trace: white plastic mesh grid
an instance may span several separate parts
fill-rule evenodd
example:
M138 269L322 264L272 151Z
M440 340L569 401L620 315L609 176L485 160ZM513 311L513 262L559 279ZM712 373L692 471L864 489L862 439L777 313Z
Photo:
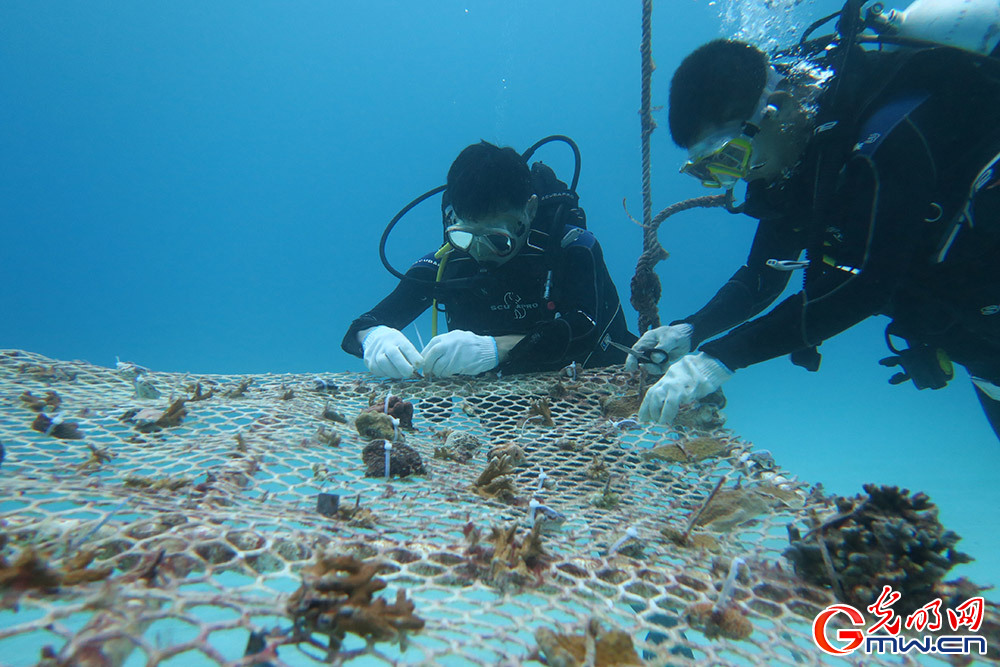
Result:
M295 375L199 376L100 367L84 362L60 362L22 351L0 352L0 440L7 448L0 475L0 553L10 564L33 554L66 577L58 588L0 589L0 664L44 665L347 664L515 665L538 659L537 629L580 633L590 617L628 634L647 664L842 664L842 658L824 661L808 636L813 616L833 600L829 592L797 581L779 556L787 545L786 524L830 511L829 501L720 426L715 406L687 414L688 424L715 425L713 432L640 425L629 419L636 378L613 370L494 379L387 382L356 374ZM303 583L303 573L324 552L379 563L387 588L375 595L391 603L401 590L426 624L400 641L369 641L349 633L337 651L324 649L328 637L312 632L311 641L294 641L288 599ZM402 478L366 477L361 451L368 441L352 427L358 414L390 393L414 404L414 430L402 433L406 444L418 451L429 474ZM753 628L747 640L708 639L685 620L689 605L716 601L733 557L746 561L734 593ZM491 560L491 528L517 527L515 541L527 549L531 498L563 516L543 523L542 554ZM508 494L489 499L473 489L492 447L512 444L524 450ZM474 435L481 443L466 463L442 457L449 430ZM690 546L680 547L662 531L680 532L724 475L725 484L701 516ZM177 398L188 398L180 424L155 427L155 418ZM338 494L341 508L333 517L317 512L317 493ZM865 658L863 664L910 664L907 658ZM72 557L93 550L94 559L84 571ZM97 581L69 584L82 571L95 573ZM608 554L631 526L638 535ZM24 391L44 402L31 409ZM81 439L60 438L71 433L76 422ZM38 415L59 416L54 427Z

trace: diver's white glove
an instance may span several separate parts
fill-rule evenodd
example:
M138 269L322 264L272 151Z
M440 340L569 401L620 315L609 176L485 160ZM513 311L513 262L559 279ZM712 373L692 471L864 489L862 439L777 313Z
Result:
M691 338L693 331L692 325L685 323L675 325L663 326L645 332L631 348L636 351L652 357L656 364L642 363L642 367L648 372L660 375L665 373L670 364L691 351ZM634 371L638 369L640 363L636 356L629 355L624 367L628 371Z
M475 375L498 366L498 351L495 339L488 336L481 336L465 330L454 330L434 337L427 343L422 352L424 362L423 367L425 376L448 377L454 375Z
M639 416L640 421L650 421L666 424L672 423L676 416L681 405L704 397L717 389L734 374L719 361L703 352L696 352L682 357L669 367L665 375L648 390L640 407Z
M411 377L423 362L422 356L404 334L398 330L384 325L378 325L367 334L362 342L363 358L369 370L373 375L398 379Z

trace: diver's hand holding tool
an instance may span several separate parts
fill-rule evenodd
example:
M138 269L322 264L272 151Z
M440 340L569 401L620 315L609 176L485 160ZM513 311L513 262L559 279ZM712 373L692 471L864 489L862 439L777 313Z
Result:
M719 361L703 352L683 356L670 366L663 377L654 384L647 392L640 407L639 420L669 424L673 422L681 405L704 397L717 389L734 374Z
M625 364L626 370L631 371L637 370L640 363L647 372L662 375L672 363L690 352L693 327L689 324L683 323L676 325L658 327L645 332L632 347Z
M481 336L465 330L455 330L433 337L422 350L424 377L449 377L455 375L475 375L495 368L499 362L497 345L495 339L489 336Z
M395 379L412 377L423 362L423 358L412 343L399 330L383 325L374 328L367 334L362 342L363 358L369 370L373 375Z

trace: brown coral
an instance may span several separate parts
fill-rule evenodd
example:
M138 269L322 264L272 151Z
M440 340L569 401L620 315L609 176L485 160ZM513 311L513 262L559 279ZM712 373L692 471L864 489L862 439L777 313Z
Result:
M599 398L602 413L604 417L611 419L622 419L638 413L641 402L638 394L631 393L621 396L606 396Z
M12 564L0 556L0 591L16 594L28 590L49 590L55 588L106 579L114 569L110 565L91 569L89 567L96 555L96 550L83 550L66 559L59 568L53 568L44 555L37 552L33 549L28 548L23 550Z
M188 400L192 402L196 402L211 399L214 395L214 388L210 388L207 392L203 392L203 390L201 382L197 382L193 387L187 387L186 390L193 393Z
M253 382L253 378L247 377L240 381L240 383L235 387L227 390L223 395L227 398L242 398Z
M324 425L320 425L314 437L315 441L321 444L333 447L338 447L341 441L341 437L337 432L332 429L327 429Z
M585 475L590 479L605 482L610 478L611 472L603 458L595 454L590 463L585 470Z
M136 430L145 433L157 432L163 429L178 426L183 420L187 413L185 405L187 399L176 399L166 410L153 408L133 409L126 412L120 417L120 421L133 423Z
M726 604L719 608L711 602L700 602L689 606L686 611L685 617L689 625L693 628L703 632L706 638L713 639L720 637L735 640L745 640L752 634L753 628L751 623L745 616L743 611L736 604Z
M705 436L681 441L672 442L647 450L641 454L644 459L656 459L680 463L693 462L720 455L726 450L727 446L725 442L715 438Z
M540 522L535 524L523 540L517 537L518 528L515 523L505 527L492 526L488 539L482 540L480 530L470 523L463 531L470 545L466 553L471 557L466 572L472 578L480 578L487 583L501 590L523 586L533 581L540 583L542 573L549 561L549 557L543 548L541 526Z
M25 407L35 412L43 412L47 409L57 412L61 403L61 399L55 391L47 391L44 398L36 396L29 391L26 391L21 394L20 398Z
M525 460L525 454L523 449L518 445L511 443L505 443L491 448L487 453L487 461L491 460L495 458L507 457L513 467L519 465Z
M330 421L347 424L347 419L343 414L334 408L328 403L326 403L321 414L321 418Z
M72 556L68 557L63 565L63 585L69 585L104 580L112 573L113 567L109 565L95 568L89 568L98 553L96 549L78 551Z
M188 478L167 476L158 478L134 475L129 475L124 478L123 483L126 488L139 489L147 489L154 492L167 491L175 492L192 484L192 480Z
M789 527L790 546L784 554L793 564L797 574L809 582L823 586L831 586L839 600L863 608L874 601L885 584L903 594L895 610L901 615L911 613L923 602L939 596L942 579L954 565L971 561L971 557L954 549L960 536L945 529L938 520L937 509L925 493L911 495L907 489L869 484L863 487L866 494L848 498L836 497L838 513L820 524L817 518L814 527L803 537L795 527Z
M558 634L543 626L536 631L535 638L546 659L546 663L552 667L578 667L588 664L598 667L612 667L640 665L644 664L635 651L631 637L627 633L617 630L604 631L596 619L590 619L583 635Z
M402 439L402 433L398 433L398 429L394 425L391 417L379 412L363 411L357 417L354 424L355 428L362 437L371 440L387 440Z
M85 443L90 451L90 455L80 464L76 467L82 471L93 471L99 469L105 463L110 462L118 455L106 448L99 448L89 443Z
M551 412L549 401L547 397L541 397L532 401L528 410L527 415L521 423L534 422L538 422L547 427L554 427L555 425Z
M0 556L0 590L5 591L10 590L18 592L30 589L39 589L43 590L57 588L63 579L61 573L51 568L44 558L32 549L28 548L22 551L12 565Z
M479 439L475 436L469 433L458 431L449 431L443 446L435 448L434 457L464 463L469 461L474 456L481 446Z
M79 430L79 426L77 422L61 421L50 417L43 413L39 413L33 421L31 427L35 431L61 439L81 439L85 436Z
M318 555L316 563L302 570L303 584L289 599L286 608L294 620L296 631L301 635L319 633L329 636L334 647L339 647L347 632L378 641L400 641L406 631L423 629L425 622L414 614L415 606L402 589L397 590L395 603L389 603L383 598L375 598L374 594L387 586L386 581L376 576L382 565L372 561L361 561L352 556L332 554Z
M503 448L493 448L488 455L488 462L486 467L473 484L473 490L479 495L486 498L495 498L503 502L509 503L513 502L517 491L512 474L515 468L524 458L523 450L515 445L509 445Z
M374 412L378 412L386 414L398 420L400 427L410 430L414 429L413 424L414 407L411 402L405 401L398 396L390 394L386 399L376 399L367 410Z
M419 452L413 448L403 443L398 442L392 444L389 454L389 468L390 476L404 477L415 474L427 474ZM365 446L362 452L362 458L366 466L365 477L386 477L385 462L385 446L386 440L374 440Z

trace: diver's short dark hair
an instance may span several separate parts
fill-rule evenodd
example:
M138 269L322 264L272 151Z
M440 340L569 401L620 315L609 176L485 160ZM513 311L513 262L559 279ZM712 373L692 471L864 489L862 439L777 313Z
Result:
M722 125L728 122L750 119L767 82L769 64L767 56L755 46L741 41L718 39L701 46L684 59L674 74L669 95L669 125L672 138L679 147L688 148L697 141L706 128Z
M502 148L484 141L465 147L450 167L447 177L447 196L457 215L463 218L477 219L500 212L523 207L534 192L529 169L525 161L517 151L509 147Z

